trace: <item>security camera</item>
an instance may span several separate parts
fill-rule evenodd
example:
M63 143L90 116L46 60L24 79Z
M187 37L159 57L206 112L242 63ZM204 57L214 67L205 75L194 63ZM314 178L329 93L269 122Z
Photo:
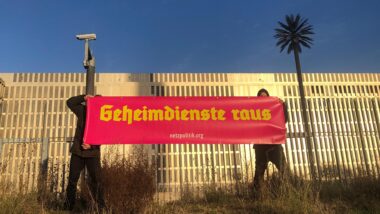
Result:
M76 35L76 38L79 40L96 40L96 34L79 34L81 35Z

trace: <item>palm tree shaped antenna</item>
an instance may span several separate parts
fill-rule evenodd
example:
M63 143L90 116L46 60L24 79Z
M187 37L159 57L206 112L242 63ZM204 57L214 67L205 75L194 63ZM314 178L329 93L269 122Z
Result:
M301 46L311 48L313 40L310 36L314 34L312 25L308 24L308 19L302 19L299 14L295 16L293 15L286 15L285 19L286 23L278 22L280 28L276 28L274 37L278 40L275 46L280 46L280 53L286 48L289 55L293 51L296 65L297 73L297 77L299 85L299 90L301 101L301 106L303 123L306 136L305 135L306 144L308 151L308 156L310 167L311 176L313 180L316 178L313 153L312 152L311 135L306 109L307 108L304 90L302 76L299 54L302 50Z

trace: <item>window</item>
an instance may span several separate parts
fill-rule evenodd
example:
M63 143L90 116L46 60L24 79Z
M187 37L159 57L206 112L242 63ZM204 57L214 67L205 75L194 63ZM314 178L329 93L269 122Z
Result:
M151 95L154 95L154 86L151 86Z

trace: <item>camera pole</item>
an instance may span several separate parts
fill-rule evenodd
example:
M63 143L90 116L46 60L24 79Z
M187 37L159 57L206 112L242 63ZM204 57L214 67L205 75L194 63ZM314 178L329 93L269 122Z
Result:
M83 65L86 70L86 94L89 95L95 95L94 85L95 79L95 58L93 55L89 46L89 41L91 40L95 40L96 38L96 34L81 34L83 35L78 35L76 36L78 40L85 40L85 45L84 56Z
M88 95L95 95L94 87L95 67L95 58L92 54L89 45L89 40L95 40L96 38L96 34L83 34L79 35L75 35L78 40L85 40L85 45L83 65L86 70L86 90L85 94ZM82 192L83 195L83 191L86 187L85 183L86 175L86 170L83 170L81 174L81 180L80 184Z

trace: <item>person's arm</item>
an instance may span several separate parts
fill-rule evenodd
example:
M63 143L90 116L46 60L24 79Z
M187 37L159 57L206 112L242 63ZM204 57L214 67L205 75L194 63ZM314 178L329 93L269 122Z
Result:
M79 95L69 98L67 101L67 105L71 111L75 113L78 116L76 117L81 117L82 115L81 116L84 106L81 104L86 101L88 100L86 99L93 96L87 95ZM83 143L82 145L81 145L84 150L99 148L99 146L95 146Z
M74 96L68 99L66 103L67 103L68 108L78 116L80 116L81 112L83 108L83 105L81 103L85 101L85 95L77 95L79 96Z

